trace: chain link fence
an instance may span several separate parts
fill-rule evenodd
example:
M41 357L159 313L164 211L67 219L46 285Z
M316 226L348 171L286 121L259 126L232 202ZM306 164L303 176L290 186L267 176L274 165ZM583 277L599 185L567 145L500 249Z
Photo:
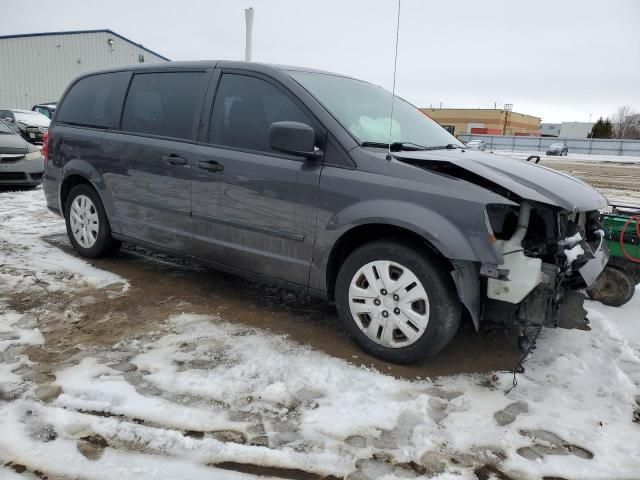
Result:
M515 136L483 135L477 134L463 133L458 136L464 143L474 139L483 140L486 144L486 148L492 150L520 151L525 152L545 152L552 143L565 143L568 147L570 153L586 154L593 155L640 156L640 140L599 139L539 137Z

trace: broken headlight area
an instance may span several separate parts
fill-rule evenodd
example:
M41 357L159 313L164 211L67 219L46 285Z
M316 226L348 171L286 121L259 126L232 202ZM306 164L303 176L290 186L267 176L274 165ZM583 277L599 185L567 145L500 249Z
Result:
M487 206L487 217L495 238L495 247L503 256L503 263L496 268L500 275L492 275L482 281L486 284L486 295L483 302L482 313L483 322L504 324L523 328L546 326L587 329L586 312L583 307L584 296L581 291L593 283L608 261L608 253L598 221L598 212L567 213L549 206L523 201L519 206L491 205Z

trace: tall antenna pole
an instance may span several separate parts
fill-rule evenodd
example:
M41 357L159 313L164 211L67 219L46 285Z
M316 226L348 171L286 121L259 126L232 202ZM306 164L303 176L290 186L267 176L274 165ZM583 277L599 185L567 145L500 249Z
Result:
M250 62L252 57L252 31L253 23L254 11L252 7L245 9L246 30L245 49L245 61Z
M397 63L398 52L399 34L400 21L401 5L401 0L398 0L397 17L396 36L395 45L394 68L393 77L392 96L391 107L390 120L389 131L388 152L387 159L390 160L391 158L392 129L393 125L393 118L395 98L396 79Z

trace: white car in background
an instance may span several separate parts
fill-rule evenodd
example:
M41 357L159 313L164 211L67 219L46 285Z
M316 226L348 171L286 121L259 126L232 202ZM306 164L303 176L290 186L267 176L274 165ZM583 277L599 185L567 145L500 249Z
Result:
M24 138L28 142L34 144L42 144L42 140L44 135L48 130L50 119L46 116L38 112L28 110L14 109L0 109L0 119L13 130Z
M477 138L466 143L466 146L470 149L478 150L480 151L484 151L486 147L486 142Z

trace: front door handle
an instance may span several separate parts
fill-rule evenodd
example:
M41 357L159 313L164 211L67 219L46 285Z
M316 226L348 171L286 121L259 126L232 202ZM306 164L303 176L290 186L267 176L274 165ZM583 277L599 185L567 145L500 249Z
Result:
M224 169L223 165L222 165L217 162L213 160L209 160L207 161L199 161L197 165L200 168L206 170L210 172L219 172L223 170Z
M173 154L170 155L166 155L162 157L165 162L170 165L186 165L188 161L184 158Z

